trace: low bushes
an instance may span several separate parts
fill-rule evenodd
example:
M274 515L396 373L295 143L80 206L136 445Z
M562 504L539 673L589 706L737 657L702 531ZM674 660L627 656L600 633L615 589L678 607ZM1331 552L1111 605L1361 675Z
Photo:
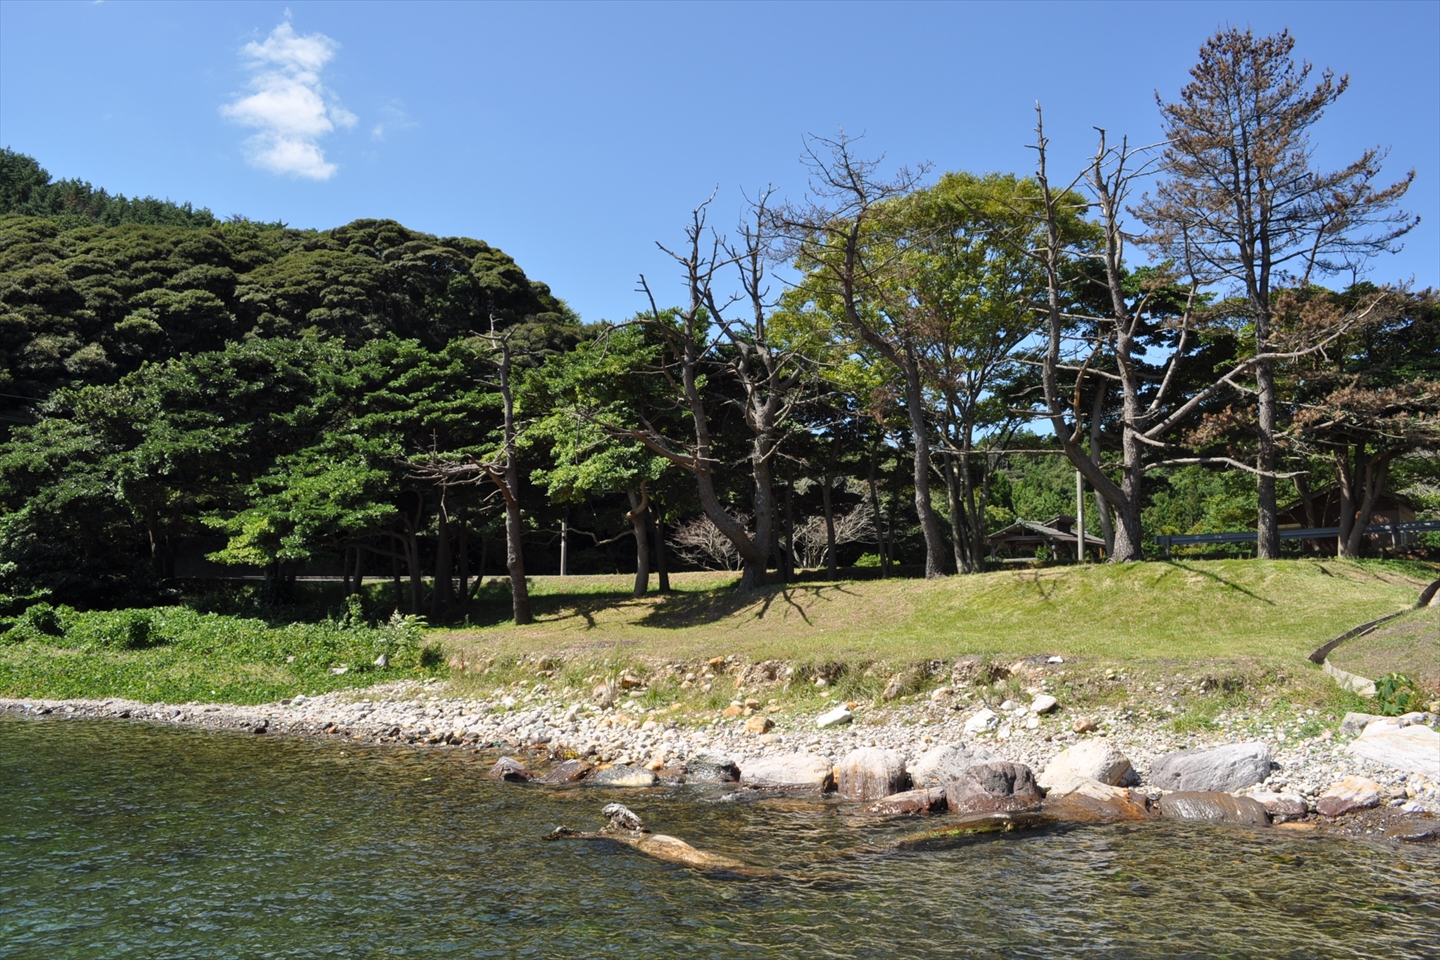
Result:
M29 607L0 634L0 695L38 697L93 697L116 696L173 701L220 698L235 702L258 702L279 696L372 683L386 678L428 673L440 664L439 652L424 645L424 624L420 618L396 615L376 625L364 622L357 603L340 619L272 626L263 620L170 607L81 612L40 602Z

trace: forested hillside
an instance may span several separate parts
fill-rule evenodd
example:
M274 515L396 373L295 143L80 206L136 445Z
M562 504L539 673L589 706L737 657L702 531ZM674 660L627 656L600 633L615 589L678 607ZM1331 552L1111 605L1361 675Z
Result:
M1101 145L1094 166L1063 190L1040 165L1034 175L952 172L925 182L902 171L889 180L845 138L809 141L810 194L787 203L762 192L732 236L711 230L707 201L667 243L684 288L641 288L634 316L582 325L566 305L501 251L478 239L434 237L379 219L319 231L215 218L188 205L128 200L71 180L55 183L27 156L6 152L0 225L0 590L12 607L38 596L83 606L157 601L188 577L260 571L277 600L300 573L393 577L398 606L442 620L464 610L487 574L508 571L515 621L529 620L526 573L634 573L637 595L676 566L740 569L742 589L844 565L942 576L996 565L988 535L1012 522L1075 513L1078 474L1095 551L1117 561L1143 558L1158 534L1258 530L1247 552L1278 556L1280 507L1311 527L1337 501L1342 556L1374 550L1363 521L1393 491L1423 518L1440 516L1440 315L1434 292L1363 282L1325 288L1395 245L1414 222L1395 208L1409 180L1381 187L1373 151L1342 171L1307 173L1303 195L1255 197L1205 179L1216 155L1296 172L1311 161L1304 129L1339 92L1324 78L1308 101L1294 84L1275 92L1272 114L1235 121L1276 141L1254 156L1203 131L1228 76L1217 61L1287 63L1291 41L1227 31L1208 42L1191 86L1162 111L1170 130L1155 195L1135 196L1130 148ZM1261 259L1234 237L1255 224L1224 219L1240 208L1274 221ZM1136 229L1149 264L1123 255ZM769 275L782 264L799 280L782 286ZM1293 540L1287 550L1335 549Z

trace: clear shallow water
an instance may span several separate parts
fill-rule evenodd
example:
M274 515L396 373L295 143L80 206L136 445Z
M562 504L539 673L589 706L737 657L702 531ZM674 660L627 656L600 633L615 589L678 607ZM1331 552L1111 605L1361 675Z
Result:
M461 756L90 721L0 720L0 958L649 957L1095 957L1432 958L1440 954L1440 850L1158 823L989 839L946 850L908 853L854 852L918 828L916 823L868 825L837 804L789 800L723 800L718 793L691 788L645 794L500 785L483 779L483 762ZM705 876L604 843L540 841L557 823L597 830L603 803L622 797L658 830L759 865L783 867L807 879L753 880Z

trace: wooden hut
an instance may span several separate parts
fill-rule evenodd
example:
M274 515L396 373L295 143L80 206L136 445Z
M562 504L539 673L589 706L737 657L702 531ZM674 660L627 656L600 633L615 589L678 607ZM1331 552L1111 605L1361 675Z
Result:
M1043 522L1019 520L987 537L985 542L990 552L990 559L1002 562L1023 562L1033 560L1042 545L1051 558L1077 560L1077 535L1074 529L1075 517L1061 514ZM1104 559L1105 540L1086 533L1084 539L1086 556L1096 560Z
M1306 500L1299 500L1281 509L1276 520L1279 529L1303 530L1338 527L1340 523L1340 490L1338 485L1332 485L1314 493ZM1381 491L1368 518L1363 521L1365 526L1414 522L1416 518L1414 503L1390 491ZM1364 552L1373 555L1379 548L1405 549L1416 545L1418 534L1401 532L1393 536L1388 533L1368 534L1364 539ZM1335 547L1333 537L1322 540L1306 539L1307 548L1321 553L1333 553Z

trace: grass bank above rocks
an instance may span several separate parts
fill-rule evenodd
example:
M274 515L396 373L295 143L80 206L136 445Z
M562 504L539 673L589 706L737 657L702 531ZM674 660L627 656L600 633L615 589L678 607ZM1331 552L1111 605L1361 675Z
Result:
M491 624L437 633L450 653L512 655L537 652L679 660L734 655L753 660L922 660L968 654L1011 658L1042 654L1095 659L1198 659L1267 656L1302 659L1319 644L1357 624L1413 605L1422 586L1438 574L1434 565L1395 562L1277 561L1234 560L1155 562L995 572L936 580L807 582L743 595L729 589L733 578L708 574L680 575L670 596L629 597L630 577L536 578L531 593L537 623L515 628L499 607Z
M590 697L596 684L611 684L618 702L632 700L643 711L666 710L669 722L708 722L734 704L779 718L815 714L840 701L897 706L933 698L954 706L1027 702L1040 680L1068 711L1132 709L1177 733L1205 731L1236 710L1247 711L1262 728L1309 710L1320 713L1304 722L1334 726L1347 710L1365 709L1368 702L1340 689L1307 657L1317 646L1360 623L1409 607L1437 571L1425 563L1239 560L1149 563L998 572L934 581L904 580L797 584L743 596L732 591L729 578L698 574L678 577L671 597L630 598L630 578L544 578L534 583L535 624L519 628L507 623L434 632L452 668L449 688L453 696L527 695L538 687L563 696ZM1415 693L1427 702L1440 694L1438 682Z
M357 617L341 617L323 622L274 625L258 619L199 612L183 607L81 612L39 604L31 606L0 635L0 697L68 699L117 697L145 701L259 704L302 693L313 694L408 677L430 676L441 661L435 649L427 646L422 622L399 616L373 627Z
M504 582L486 583L465 627L426 630L415 618L385 618L386 583L367 584L369 623L358 606L319 622L291 623L272 610L265 620L176 607L86 613L35 606L0 635L0 698L124 698L147 701L253 704L413 677L448 678L457 696L525 683L590 695L597 682L621 684L628 671L648 708L675 706L709 714L764 690L763 707L808 712L839 700L877 702L926 696L953 681L963 660L967 688L994 666L1058 656L1067 661L1051 682L1066 705L1121 703L1163 683L1162 698L1183 723L1203 725L1226 697L1257 696L1279 684L1311 704L1332 694L1327 678L1304 658L1318 645L1357 624L1411 606L1423 585L1438 576L1435 565L1371 561L1189 561L1004 571L938 580L813 581L739 595L729 574L680 574L670 596L630 597L631 577L535 578L531 587L537 623L521 628L509 623ZM1018 695L1028 683L1015 671L995 671L984 698Z

